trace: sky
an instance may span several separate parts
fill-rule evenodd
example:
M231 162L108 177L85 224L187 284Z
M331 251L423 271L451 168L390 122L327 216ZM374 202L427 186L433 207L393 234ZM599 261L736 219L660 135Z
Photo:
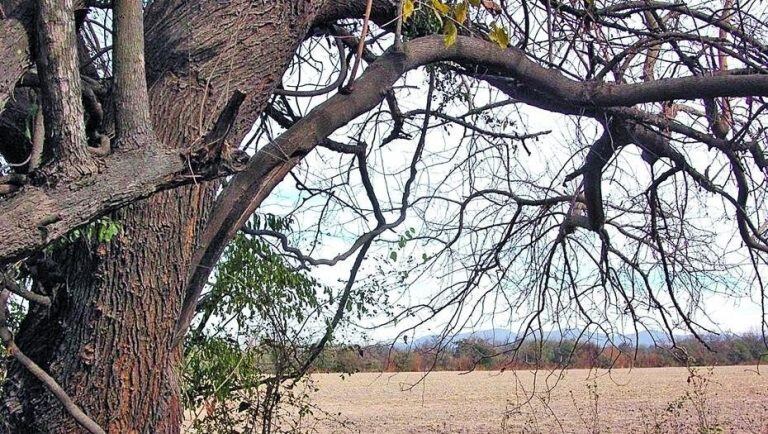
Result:
M579 164L556 152L567 148L566 144L581 140L587 142L601 131L592 123L575 123L572 119L521 105L506 113L512 125L504 131L553 131L537 141L530 144L532 153L516 152L513 163L533 173L547 174L550 167ZM707 293L702 300L711 322L719 330L741 333L760 330L762 312L757 289L754 285L751 293L741 292L738 297ZM402 168L410 159L418 137L407 140L397 140L382 150L370 154L369 164L376 169L372 181L383 202L402 190L403 180ZM324 258L332 257L345 250L366 225L341 210L337 215L338 223L329 222L322 228L328 233L312 251L313 256ZM284 79L285 86L333 82L337 71L335 58L331 55L319 55L316 60L324 69L303 68L300 75L298 69L289 68ZM342 167L348 161L321 149L312 153L300 166L297 174L303 179L322 183L324 174L330 169ZM434 276L424 276L406 291L399 288L390 289L388 296L403 304L414 304L426 300L446 283ZM293 210L302 199L294 187L294 182L289 176L267 200L259 211L284 214ZM408 82L420 85L416 88L398 90L402 111L421 109L425 106L427 77L423 71L409 72ZM387 259L392 244L376 243L363 267L361 282L385 271L395 272ZM440 152L456 148L461 138L461 129L432 129L427 137L427 149L439 156ZM312 275L324 284L339 289L346 280L353 257L334 266L321 266L312 270ZM515 326L508 313L497 313L473 322L473 330ZM436 187L433 180L445 175L445 169L420 170L416 184L422 193ZM647 184L650 178L646 168L638 168L631 173L619 174L616 182ZM390 340L405 326L402 322L396 326L386 326L367 333L372 340ZM316 208L308 207L296 216L298 228L312 228L317 216ZM689 152L694 165L703 172L712 162L707 152L700 149ZM447 319L439 316L414 332L416 337L432 334L441 328ZM323 101L325 97L300 100L289 99L300 114ZM715 246L724 252L733 249L732 230L725 230ZM475 106L500 99L498 95L480 89L473 99ZM422 221L412 213L399 230L400 235L409 226L421 231ZM467 110L459 104L443 108L447 114L458 115ZM300 235L293 240L303 249L310 250L307 236ZM346 194L364 203L364 193L358 187ZM364 319L358 326L372 327L384 318ZM374 146L382 137L371 131L367 136ZM334 135L339 140L348 142L345 129ZM384 238L391 239L399 233L387 233ZM612 186L606 186L606 194L611 194ZM629 151L627 159L638 158ZM389 45L385 36L384 45Z
M515 121L523 124L527 132L551 130L553 132L535 143L531 155L521 152L516 154L516 163L535 173L546 173L551 165L568 165L560 160L554 150L563 149L563 143L575 140L574 135L583 135L582 139L595 137L601 130L590 122L577 124L571 119L526 106L519 106ZM714 331L739 333L760 331L762 312L756 286L752 286L752 294L745 293L745 288L740 288L740 295L705 294L701 302L709 316L697 318ZM380 168L380 176L372 180L379 196L399 194L402 179L391 174L411 157L417 138L393 142L380 156L373 152L370 163ZM348 228L342 224L325 226L328 234L314 251L314 257L332 257L348 247L360 231L359 222ZM260 210L280 214L293 209L301 200L290 179L286 179ZM397 288L391 291L391 297L407 304L414 304L427 299L439 289L441 284L439 280L427 278L415 283L406 293ZM311 155L300 165L306 179L321 179L323 168L338 163L329 152L320 150ZM318 267L311 273L325 284L338 288L346 278L353 257L333 267ZM455 332L497 328L514 328L520 324L510 319L509 313L498 313L472 322L472 326ZM448 130L431 130L427 137L427 149L456 147L461 136L454 127ZM363 267L363 275L374 275L380 271L382 260L386 260L387 246L376 246ZM423 84L419 89L411 90L407 98L401 98L403 111L423 108L426 97ZM368 332L368 338L377 341L392 340L404 327L406 321L395 326L389 325ZM650 171L643 167L616 177L613 183L631 181L643 186L650 182ZM688 152L693 165L703 172L713 161L704 149L692 147ZM445 323L447 318L439 316L412 333L411 338L435 334ZM732 227L722 233L714 249L731 250L734 246L733 231ZM313 226L317 214L312 212L299 213L298 227ZM480 106L498 97L486 92L475 96L475 105ZM426 75L422 72L411 72L409 78L410 83L426 83ZM401 227L420 227L419 220L411 216ZM625 158L639 160L638 149L628 150ZM369 327L379 322L382 318L363 320L360 326ZM464 109L448 106L444 110L450 114L460 114ZM430 180L416 183L426 190L432 187ZM630 331L625 318L618 318L615 322L624 324L623 330ZM359 200L364 201L363 190L357 190ZM343 213L338 216L340 224L346 218ZM336 135L339 140L349 139L342 134ZM607 194L611 194L612 186L605 186ZM715 204L709 212L714 212L719 205ZM294 83L289 75L285 83ZM319 101L308 103L309 107L316 105ZM311 81L306 75L301 78L307 82Z

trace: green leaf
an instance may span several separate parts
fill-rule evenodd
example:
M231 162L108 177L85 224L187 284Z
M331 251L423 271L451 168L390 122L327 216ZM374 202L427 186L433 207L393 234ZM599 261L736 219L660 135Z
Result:
M469 0L469 3L473 6L478 7L476 6L480 6L481 2L481 0Z
M509 38L505 29L499 26L494 23L491 27L491 31L489 34L489 39L494 42L502 48L505 49L509 46Z
M392 261L396 261L397 259L397 252L393 251L391 251L389 256Z
M405 0L403 4L402 17L403 22L407 21L412 15L415 9L414 1L412 0Z
M446 47L450 47L455 44L457 39L458 33L457 29L455 25L452 21L446 21L443 30L444 36L443 40Z

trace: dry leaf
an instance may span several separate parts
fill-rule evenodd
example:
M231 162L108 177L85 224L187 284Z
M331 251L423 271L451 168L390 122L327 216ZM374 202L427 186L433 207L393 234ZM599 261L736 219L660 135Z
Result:
M440 0L432 0L432 6L438 14L442 16L446 16L450 10L450 8Z
M494 1L492 0L481 0L481 3L483 7L493 15L496 16L502 13L503 11L501 6Z
M494 23L492 26L491 32L489 34L489 39L497 44L502 48L506 49L509 45L509 38L506 31L503 27L498 26Z

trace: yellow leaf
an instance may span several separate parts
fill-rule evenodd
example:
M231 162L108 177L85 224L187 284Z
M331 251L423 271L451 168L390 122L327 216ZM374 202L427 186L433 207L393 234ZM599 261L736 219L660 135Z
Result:
M438 14L439 15L446 16L450 10L450 8L440 0L432 0L432 6L434 9Z
M404 22L408 20L411 16L415 10L415 6L413 0L405 0L403 4L402 17L402 18Z
M476 6L480 6L481 2L481 0L469 0L469 3L473 6L478 7Z
M444 34L444 42L446 47L449 47L455 44L457 39L458 33L457 28L453 22L447 19L443 30Z
M501 48L506 49L509 44L509 38L505 29L498 26L494 23L491 27L491 31L489 34L489 39L499 45Z
M458 4L455 8L455 20L460 24L464 24L467 19L468 15L468 7L467 3L463 2Z

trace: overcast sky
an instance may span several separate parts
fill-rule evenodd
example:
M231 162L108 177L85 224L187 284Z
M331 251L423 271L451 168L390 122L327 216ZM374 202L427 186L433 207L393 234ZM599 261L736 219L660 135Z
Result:
M522 152L516 153L517 164L523 165L533 173L550 174L552 165L568 165L555 150L563 150L565 142L595 138L600 131L598 126L588 123L576 124L572 119L521 105L513 120L526 128L514 128L520 132L553 130L551 134L536 142L531 155ZM737 332L760 331L761 309L757 289L739 288L741 296L705 295L702 301L710 318L697 317L705 326L712 326L715 330ZM362 233L360 222L352 224L324 225L329 234L323 238L323 243L314 250L313 256L325 258L333 257L348 247L354 241L354 235ZM395 141L379 153L372 154L370 164L381 168L400 165L410 160L417 139ZM287 178L261 208L262 212L284 213L294 208L300 200L292 179ZM299 170L306 179L322 178L331 162L337 163L340 158L325 150L316 151L303 162ZM406 304L423 301L440 288L440 280L427 277L416 283L406 293L394 289L391 295ZM408 82L421 85L419 90L411 90L408 97L400 99L403 111L424 108L426 78L423 72L411 72ZM324 283L339 288L346 277L353 258L332 267L318 267L311 272ZM427 149L456 147L461 136L461 129L454 128L447 130L432 130L427 138ZM374 177L373 182L380 198L400 194L403 179L386 173L382 168L383 176ZM374 246L363 269L362 276L375 275L386 258L389 246L381 244ZM613 176L613 183L631 182L646 186L650 180L650 170L643 166L624 174ZM509 314L496 314L473 323L473 330L496 327L513 328L515 323L510 324ZM708 153L703 148L686 150L694 165L702 171L712 162ZM733 227L725 228L718 243L723 252L734 250L734 223ZM397 327L385 327L371 332L370 336L376 340L390 339L402 328L402 324ZM417 330L416 337L432 334L442 326L444 320L439 317ZM316 212L299 213L298 228L306 228L315 223ZM476 96L475 106L480 106L499 97L486 92ZM401 228L420 227L420 221L411 215ZM304 114L308 108L321 102L323 97L309 102L303 101L295 107L304 107ZM639 160L638 149L629 149L622 158ZM420 175L419 188L429 190L432 186ZM444 110L451 114L458 114L467 109L457 108L453 113L450 107ZM340 141L348 140L343 129L337 136ZM286 77L286 83L295 83L295 75ZM302 81L309 83L311 75L304 73ZM365 202L363 190L358 190L360 202ZM606 184L606 194L610 194L612 186ZM363 322L367 327L375 322L368 320ZM339 215L340 222L344 220L345 215ZM306 238L303 248L307 249ZM328 81L334 77L323 78ZM625 318L616 321L625 322Z

